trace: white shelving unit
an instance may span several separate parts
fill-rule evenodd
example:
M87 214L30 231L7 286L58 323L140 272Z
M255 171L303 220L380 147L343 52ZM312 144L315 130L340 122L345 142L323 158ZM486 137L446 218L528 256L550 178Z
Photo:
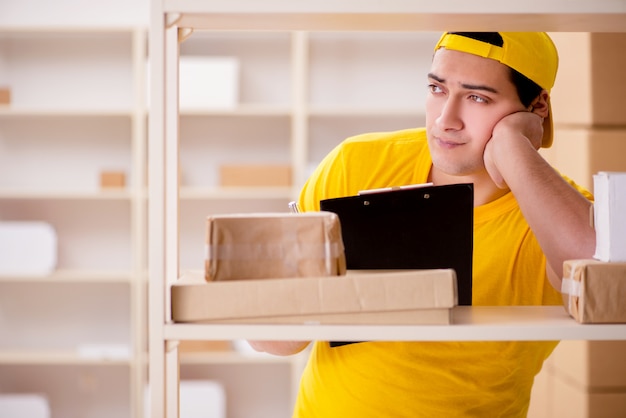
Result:
M11 104L0 108L0 221L45 221L54 228L57 238L57 264L53 274L42 276L0 276L0 391L4 393L37 392L47 396L54 417L82 417L139 416L143 410L143 394L147 376L146 281L146 156L145 65L147 34L146 28L0 26L0 85L11 88ZM99 177L102 170L124 171L127 185L120 189L101 190Z
M61 22L52 26L41 24L0 25L0 86L11 87L12 104L0 107L0 220L45 220L58 231L59 264L50 276L0 276L0 327L5 333L0 342L0 393L41 391L51 400L53 416L143 416L147 358L145 320L146 187L146 51L147 33L144 27L98 26ZM392 97L409 83L413 92L422 88L407 68L404 51L390 52L396 44L415 50L430 48L432 33L317 33L291 30L198 32L181 45L181 55L234 55L242 64L240 101L235 109L181 111L181 223L181 268L201 268L204 219L208 213L240 211L283 211L297 193L308 172L339 140L363 130L379 130L421 124L418 96ZM223 380L233 399L246 398L229 408L229 416L247 416L246 405L254 405L257 416L287 416L304 358L251 357L232 352L226 355L181 356L181 377ZM293 187L220 188L216 173L220 162L290 163L295 178ZM104 169L123 170L127 176L127 188L105 190L99 188L99 171ZM346 56L366 70L351 69L358 83L346 74L337 83L332 73L343 68L336 60ZM235 385L235 376L250 382L275 381L263 394L258 388ZM398 80L391 95L382 84L383 76ZM116 354L93 355L93 344ZM408 62L413 69L423 65L416 53ZM384 61L383 74L367 69ZM68 393L87 394L75 403ZM41 379L33 379L38 370L46 371ZM60 378L66 390L55 384Z
M333 147L343 139L366 130L377 131L417 126L423 124L423 110L419 109L426 90L425 83L415 77L416 71L426 73L432 47L438 35L432 32L418 33L317 33L286 31L198 31L180 44L180 56L233 57L240 63L240 97L236 107L230 109L180 110L180 226L181 238L180 261L182 270L203 268L204 224L207 213L286 211L288 201L295 198L310 172ZM293 176L293 187L219 187L218 168L223 163L252 164L281 164L290 166Z
M626 339L626 325L580 326L565 315L562 309L537 307L530 309L458 309L457 325L444 327L326 326L228 325L173 324L170 318L169 287L179 276L181 269L195 262L186 259L189 231L202 226L185 224L187 206L209 200L242 199L241 195L231 195L202 184L179 187L178 174L187 164L185 126L195 115L179 114L176 101L165 97L177 97L178 59L196 35L201 37L225 36L220 44L225 47L237 36L229 31L261 32L278 44L291 45L290 53L282 52L292 64L290 72L283 71L283 78L289 77L291 107L284 103L286 95L272 103L244 102L239 110L224 116L247 120L259 115L283 127L282 140L295 170L294 195L306 175L308 166L315 163L338 140L349 134L348 119L373 120L373 115L381 115L396 128L399 124L418 125L413 120L420 98L400 95L407 99L396 101L396 93L376 90L376 80L352 80L350 68L316 67L315 58L333 54L333 49L364 31L387 32L374 40L389 37L393 43L422 37L414 32L452 29L475 30L623 31L626 27L626 4L608 0L591 4L561 0L547 3L538 1L517 4L488 0L470 3L451 0L427 4L398 0L391 0L382 5L379 1L329 0L290 2L278 0L261 2L242 0L227 2L199 0L163 0L153 2L150 41L151 68L152 72L149 153L149 264L150 404L152 417L178 417L177 381L186 368L178 362L177 342L181 340L250 339L406 339L410 340L545 339ZM344 79L326 88L325 79L324 71L347 74ZM226 121L211 120L220 114L214 113L208 116L207 130ZM327 143L326 125L333 125L333 133L342 132ZM369 94L384 94L380 103L368 103ZM330 100L325 94L336 90L345 101ZM350 89L349 83L359 81L371 89ZM274 191L281 205L292 195ZM361 65L358 47L349 61ZM359 133L371 125L359 123ZM206 209L198 209L197 216L205 216ZM414 34L395 39L401 32Z

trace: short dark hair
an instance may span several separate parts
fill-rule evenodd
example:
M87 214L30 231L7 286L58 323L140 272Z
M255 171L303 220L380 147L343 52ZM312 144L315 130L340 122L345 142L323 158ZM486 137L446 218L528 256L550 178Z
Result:
M514 69L509 67L510 69L510 78L516 89L521 103L526 107L530 106L533 100L538 97L542 89L539 85ZM497 32L450 32L453 34L473 39L490 44L495 46L502 47L504 43L502 36Z

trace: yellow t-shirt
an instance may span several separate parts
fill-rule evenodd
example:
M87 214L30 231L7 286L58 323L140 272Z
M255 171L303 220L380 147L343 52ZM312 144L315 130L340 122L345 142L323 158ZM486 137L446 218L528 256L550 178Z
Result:
M366 342L331 348L327 342L315 342L309 361L303 374L294 414L297 418L432 417L526 417L533 379L558 342ZM545 272L546 260L512 193L474 210L473 305L537 305L562 303L560 294L550 286ZM426 182L432 163L423 129L412 129L398 132L367 134L348 139L333 150L323 161L303 188L299 203L305 211L319 210L319 200L356 194L360 190Z

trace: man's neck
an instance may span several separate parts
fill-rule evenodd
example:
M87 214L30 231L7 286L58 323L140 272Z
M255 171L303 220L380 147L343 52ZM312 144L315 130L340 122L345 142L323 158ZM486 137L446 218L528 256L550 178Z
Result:
M477 207L494 201L510 192L510 188L502 189L498 188L487 173L478 174L466 176L452 176L442 172L433 167L429 175L429 181L436 185L441 185L465 183L472 183L474 186L474 206Z

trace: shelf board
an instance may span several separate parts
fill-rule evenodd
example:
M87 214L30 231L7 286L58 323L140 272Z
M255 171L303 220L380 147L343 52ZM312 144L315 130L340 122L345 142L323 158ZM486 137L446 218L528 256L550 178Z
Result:
M260 117L291 117L292 111L289 105L255 104L242 104L233 108L213 109L180 109L180 117L191 116L221 116L219 117L228 116L237 117L241 116Z
M212 199L218 200L223 199L271 199L292 199L294 195L294 189L290 187L200 187L186 187L184 186L180 188L180 198L185 200Z
M579 324L567 314L562 306L506 306L474 307L460 306L453 309L453 325L358 325L276 324L205 324L169 323L164 325L164 337L168 340L229 340L234 339L289 340L353 341L377 340L382 341L535 341L572 340L626 340L626 324Z
M0 35L28 34L37 35L62 34L76 35L85 34L129 34L137 30L147 31L149 28L142 26L126 26L122 25L116 26L102 26L92 25L88 26L74 25L68 25L64 23L56 25L49 24L41 25L0 25Z
M108 366L114 365L123 366L129 366L131 363L131 359L117 359L95 358L81 356L77 351L71 350L0 350L0 365L85 365Z
M390 0L383 2L372 0L360 0L337 1L329 0L289 2L274 0L259 2L252 0L237 0L226 2L207 2L203 0L164 0L164 11L172 14L169 19L180 27L213 30L226 29L269 30L344 30L377 30L396 31L425 30L442 31L451 29L470 31L508 30L513 31L572 31L623 32L626 27L626 6L623 2L611 0L598 0L593 2L562 0L545 1L535 0L514 3L497 0L480 0L469 2L454 0L443 0L436 2L418 2L402 0Z
M108 108L91 108L87 106L83 108L39 108L27 106L0 105L0 118L5 119L32 118L62 118L69 117L73 118L78 117L103 118L129 118L133 115L133 111L129 108L112 109Z
M93 283L97 284L110 283L130 283L133 279L133 275L131 271L80 270L63 269L56 270L52 273L44 276L36 275L0 275L0 283L6 283L10 282L15 283Z
M387 118L396 116L401 117L417 117L424 118L424 108L404 107L392 107L370 108L366 108L354 106L313 105L309 107L308 112L309 116L318 117L377 117L383 117Z
M130 200L133 196L132 192L127 189L84 191L58 190L34 190L14 189L5 187L0 189L0 199L8 200L13 199L17 200L28 199L65 200Z

